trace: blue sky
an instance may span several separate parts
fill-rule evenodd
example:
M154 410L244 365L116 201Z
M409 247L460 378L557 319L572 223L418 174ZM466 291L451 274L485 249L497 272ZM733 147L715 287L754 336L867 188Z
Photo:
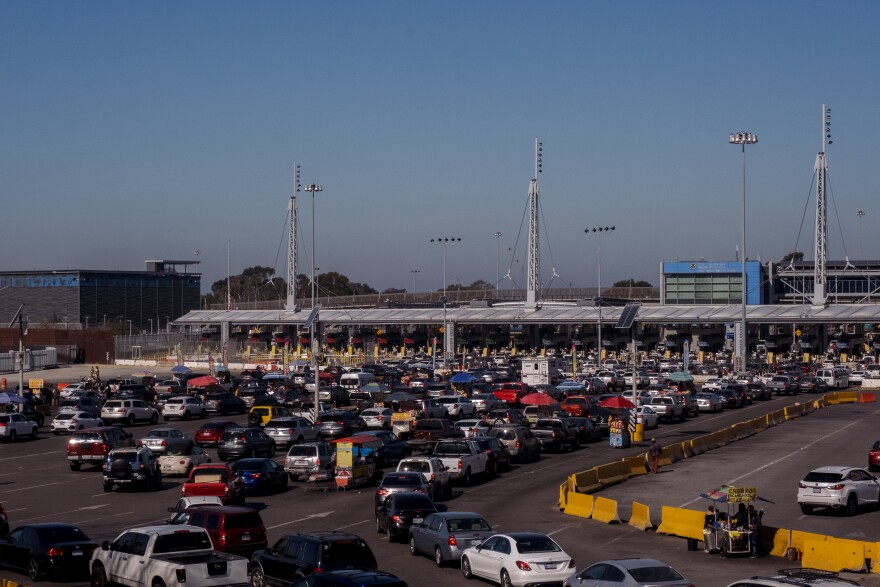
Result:
M282 238L294 160L301 163L303 182L323 184L317 203L317 266L378 288L412 288L412 269L418 269L418 290L442 288L442 251L428 242L432 236L457 236L463 241L448 249L448 282L495 281L496 231L501 231L501 274L522 275L526 238L523 220L536 136L543 140L542 209L542 281L584 287L596 286L596 239L583 234L585 226L616 225L616 232L602 239L602 284L631 277L657 283L661 260L685 259L732 260L741 237L740 151L726 142L729 132L744 130L759 134L760 144L748 148L748 256L777 260L796 247L812 258L814 202L807 203L820 132L820 107L832 107L830 258L880 258L878 149L871 139L880 136L877 65L880 6L875 2L332 2L1 2L0 7L0 184L5 217L3 269L144 269L144 259L193 257L199 249L204 288L226 275L228 240L233 274L256 263L287 273ZM300 272L309 272L311 199L301 194ZM857 209L866 211L859 239Z

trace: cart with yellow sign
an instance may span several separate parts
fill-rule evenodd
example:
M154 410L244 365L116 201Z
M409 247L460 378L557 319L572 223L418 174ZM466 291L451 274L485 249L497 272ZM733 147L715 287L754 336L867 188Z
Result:
M772 502L759 496L755 487L734 487L723 485L714 489L703 492L699 496L712 500L715 506L716 515L713 521L708 519L704 532L705 552L719 552L721 557L743 555L747 556L753 553L753 546L756 542L763 510L756 512L752 504L757 501ZM727 514L719 514L720 504L726 504Z
M335 472L335 480L337 488L344 489L363 487L368 485L376 479L377 473L381 475L381 470L376 467L376 455L383 445L381 439L368 435L363 435L339 439L335 441L337 454Z

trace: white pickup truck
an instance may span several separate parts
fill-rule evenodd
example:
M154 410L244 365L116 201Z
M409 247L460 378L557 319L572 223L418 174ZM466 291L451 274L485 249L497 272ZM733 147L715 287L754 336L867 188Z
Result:
M461 480L466 485L470 485L473 475L481 475L487 473L488 467L488 456L475 441L461 439L463 440L447 440L438 442L434 450L433 456L439 458L448 471L451 479Z
M184 585L188 587L211 586L248 586L248 559L224 553L215 552L209 535L204 528L186 525L164 525L134 528L124 531L112 543L105 541L100 548L95 550L90 563L92 587L104 587L112 583L129 586L163 587L175 585Z

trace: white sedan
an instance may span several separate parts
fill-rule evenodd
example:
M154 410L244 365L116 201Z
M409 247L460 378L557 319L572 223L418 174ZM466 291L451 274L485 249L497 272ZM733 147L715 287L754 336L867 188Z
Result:
M163 475L179 475L188 476L191 471L195 466L211 462L209 455L203 449L197 445L191 445L183 448L177 447L170 448L166 453L159 457L159 466Z
M360 416L368 428L385 429L385 430L390 429L392 420L392 411L388 408L367 408L361 412Z
M638 410L638 421L644 424L645 429L653 429L659 427L659 414L650 407L649 406L639 405Z
M74 432L85 428L100 427L104 426L103 420L85 411L64 411L57 414L51 423L51 431L56 435L66 432Z
M462 553L461 566L462 572L465 578L481 577L506 587L520 587L533 584L560 583L573 573L576 567L574 559L563 551L561 547L549 537L543 534L528 532L515 532L506 534L496 534L479 545L469 548Z

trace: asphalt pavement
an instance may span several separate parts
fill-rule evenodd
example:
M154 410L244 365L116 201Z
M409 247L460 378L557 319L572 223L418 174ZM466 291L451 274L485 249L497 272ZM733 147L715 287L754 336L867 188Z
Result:
M798 480L813 466L842 463L864 465L867 451L878 428L880 406L874 404L833 406L728 446L670 466L659 475L638 477L602 492L624 505L635 499L652 506L658 516L660 504L704 509L706 501L697 499L700 490L722 483L750 483L775 503L766 505L766 524L878 541L880 513L867 511L854 518L821 515L804 517L793 500ZM557 508L558 487L568 474L647 450L645 444L624 450L610 448L605 440L569 453L543 455L540 462L515 466L511 472L480 481L470 487L457 487L452 498L437 504L445 509L480 512L499 531L531 530L550 534L578 563L578 569L601 559L637 556L657 558L672 565L699 587L725 586L739 579L797 565L777 558L729 559L688 551L684 539L638 531L626 525L608 525L563 514ZM0 502L8 509L11 525L50 520L77 524L95 541L111 540L125 528L165 521L167 510L179 498L182 479L166 477L159 493L103 492L98 468L87 468L79 472L70 471L65 458L66 438L44 433L38 440L0 445ZM469 585L457 568L437 569L428 558L411 556L405 543L389 544L386 535L376 533L373 509L374 488L350 491L322 490L299 482L280 495L248 497L248 504L259 509L269 532L270 544L286 533L333 529L350 531L363 537L375 552L381 568L399 575L412 586ZM707 415L649 433L663 443L679 441L767 413L805 398L779 398L715 415ZM88 366L75 366L32 374L53 382L75 382L88 373ZM133 368L101 366L102 378L129 374ZM878 575L847 575L867 585L880 585ZM170 423L191 435L202 422L175 422ZM25 576L2 570L0 576L26 584ZM85 585L81 579L42 585ZM147 432L149 424L131 429L137 437ZM216 450L207 450L216 461ZM160 378L168 373L157 369Z

